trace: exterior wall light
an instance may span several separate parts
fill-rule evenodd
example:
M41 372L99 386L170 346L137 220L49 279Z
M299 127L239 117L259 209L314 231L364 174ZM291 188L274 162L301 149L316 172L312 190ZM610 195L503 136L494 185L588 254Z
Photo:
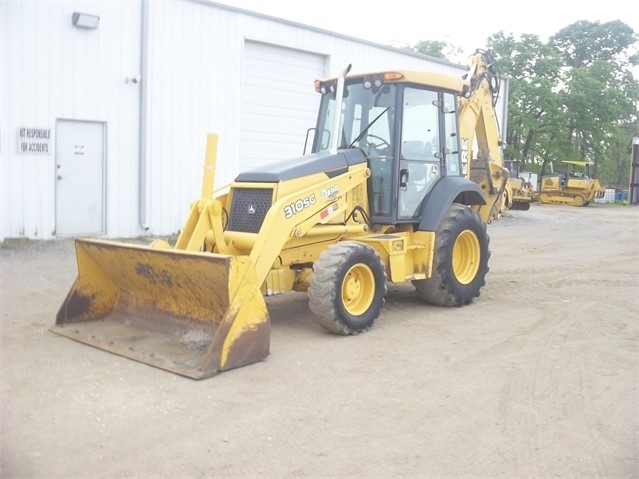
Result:
M96 15L78 12L73 12L72 19L72 24L77 27L81 28L90 29L97 29L99 23L100 17Z

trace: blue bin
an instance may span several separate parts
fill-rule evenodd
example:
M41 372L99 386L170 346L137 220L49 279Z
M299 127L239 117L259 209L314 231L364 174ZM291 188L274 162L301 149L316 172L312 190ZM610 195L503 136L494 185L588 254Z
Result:
M617 192L615 195L615 201L626 201L628 198L628 192Z

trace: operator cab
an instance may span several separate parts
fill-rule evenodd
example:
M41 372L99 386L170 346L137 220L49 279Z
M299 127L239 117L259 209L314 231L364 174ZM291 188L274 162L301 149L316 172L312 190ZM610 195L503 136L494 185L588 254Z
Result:
M457 99L455 93L410 82L405 77L404 73L388 72L383 74L354 76L345 79L339 134L340 138L335 143L331 137L336 109L336 81L316 82L316 88L322 95L312 149L313 153L327 153L332 143L338 145L337 150L357 148L365 153L372 174L368 181L369 201L374 224L419 223L422 203L437 181L444 176L463 176L463 171L457 126Z

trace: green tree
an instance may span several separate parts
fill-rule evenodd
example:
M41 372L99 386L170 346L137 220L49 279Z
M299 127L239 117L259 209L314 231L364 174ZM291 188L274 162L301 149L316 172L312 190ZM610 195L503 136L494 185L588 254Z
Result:
M611 62L621 67L622 72L628 65L637 65L639 61L638 54L634 45L638 39L632 28L619 20L604 23L581 20L574 23L562 29L550 38L549 43L560 53L566 67L591 67L598 61Z
M619 146L627 143L637 132L639 93L639 84L632 74L631 68L639 64L637 49L638 37L629 26L618 20L606 23L579 21L562 29L550 39L549 43L561 56L564 66L562 70L562 86L559 92L566 121L566 138L581 157L595 162L594 173L606 184L623 184L621 176L628 173L627 155L620 155Z
M423 40L412 46L407 45L402 49L419 53L436 58L450 60L455 56L461 54L461 49L453 45L443 41L429 40Z
M564 159L587 159L595 162L595 173L605 184L624 184L628 177L628 155L626 146L639 131L637 127L639 96L639 84L632 74L631 67L639 65L638 38L631 28L619 21L605 23L580 21L562 29L545 44L536 35L506 36L501 32L489 38L488 43L503 74L510 76L510 86L506 159L518 159L525 170L545 174L552 167L559 169Z
M506 140L505 158L519 160L522 170L538 172L567 146L560 141L559 134L561 122L556 113L560 110L559 101L555 93L560 83L561 61L555 50L546 45L535 35L523 35L519 38L499 32L488 39L488 44L502 73L509 77L508 120Z

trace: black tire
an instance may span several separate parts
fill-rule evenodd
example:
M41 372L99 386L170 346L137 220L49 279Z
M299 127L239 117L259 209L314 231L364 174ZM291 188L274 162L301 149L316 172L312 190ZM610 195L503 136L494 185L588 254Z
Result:
M419 296L425 301L431 304L441 306L461 306L471 303L475 297L479 296L481 287L485 286L485 277L489 270L488 261L490 256L489 245L489 237L486 230L486 225L482 220L478 213L469 207L459 204L451 204L437 232L435 241L432 278L412 281Z
M363 332L370 328L378 316L383 305L387 287L386 283L387 279L385 270L379 255L372 247L362 243L350 241L345 241L330 246L323 252L313 266L308 293L310 309L314 314L319 325L328 331L336 334L351 335Z

